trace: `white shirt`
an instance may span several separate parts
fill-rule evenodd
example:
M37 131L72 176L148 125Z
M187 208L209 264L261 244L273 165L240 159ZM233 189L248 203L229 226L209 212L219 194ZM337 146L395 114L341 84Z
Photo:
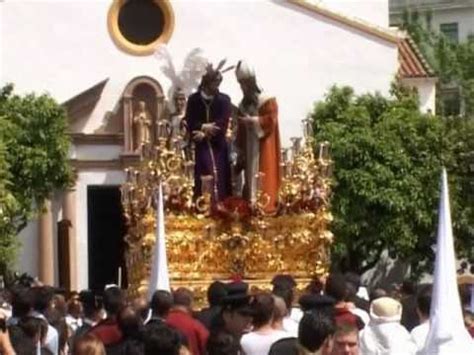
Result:
M417 351L421 351L424 347L426 339L428 335L429 329L429 321L427 321L413 328L410 334L411 336L411 340L416 344L417 350Z
M54 327L50 325L44 315L40 313L36 312L32 312L32 316L43 320L47 322L48 324L48 328L45 341L44 343L44 347L51 351L54 355L58 355L59 351L59 336L58 332Z
M70 327L74 334L76 332L78 328L80 328L83 324L83 322L81 318L76 318L68 314L65 318L66 324Z
M283 329L287 332L289 336L295 337L297 338L298 337L298 333L299 323L300 322L302 317L303 317L303 313L301 309L292 307L289 315L283 319Z
M287 332L279 330L274 330L267 332L263 333L255 332L251 332L244 335L241 340L241 346L243 350L246 355L265 355L269 353L270 348L272 344L280 339L285 338L291 336Z

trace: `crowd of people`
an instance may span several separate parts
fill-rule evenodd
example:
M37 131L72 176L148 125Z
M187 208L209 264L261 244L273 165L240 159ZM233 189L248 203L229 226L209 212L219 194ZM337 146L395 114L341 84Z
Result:
M0 334L0 353L7 355L71 354L76 355L156 355L241 355L289 355L320 354L324 355L417 354L423 347L428 334L431 297L431 285L415 286L407 281L398 289L386 290L380 287L361 295L360 280L356 274L330 274L324 283L315 280L302 292L297 292L295 280L289 275L278 275L273 279L271 292L249 290L248 284L238 281L224 283L216 281L209 286L207 294L208 306L197 311L193 301L193 294L189 289L179 288L173 291L156 290L150 301L144 298L128 299L125 292L117 286L107 287L100 295L90 290L70 294L66 299L64 293L49 286L19 282L1 291ZM474 337L473 316L468 293L460 292L465 311L466 327Z

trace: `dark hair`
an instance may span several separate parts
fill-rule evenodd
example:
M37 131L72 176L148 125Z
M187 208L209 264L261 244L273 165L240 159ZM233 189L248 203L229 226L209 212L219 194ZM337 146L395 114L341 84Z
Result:
M178 355L180 350L181 344L180 337L177 331L172 328L163 324L151 323L153 324L148 325L144 334L144 355L153 355L157 354L164 355Z
M239 355L240 346L238 341L236 341L235 337L229 333L220 331L211 332L206 345L207 355Z
M226 288L225 284L219 281L213 281L215 282L211 283L207 291L207 298L210 306L217 306L221 304L222 300L227 294Z
M273 278L271 282L274 288L286 288L293 289L296 285L296 283L292 275L286 274L278 274L273 277Z
M431 285L427 285L420 289L420 290L417 296L417 307L420 313L425 316L429 316L430 314L430 310L432 294L432 287Z
M150 305L153 315L157 315L161 317L165 317L169 311L173 304L173 297L169 291L163 290L156 290L153 294Z
M274 304L274 300L272 294L265 292L267 293L261 293L257 295L252 303L253 315L253 323L254 327L258 328L270 322L272 318L274 310L275 305Z
M408 295L412 295L416 294L416 283L412 281L408 280L406 280L402 282L401 287L401 292Z
M298 332L298 338L299 342L303 347L312 352L318 351L327 338L335 333L336 329L335 323L333 317L326 312L322 312L315 310L305 312L305 313L300 322Z
M92 318L102 307L101 301L97 295L91 290L84 290L79 293L79 301L82 303L83 307L84 316Z
M385 289L381 288L376 288L371 291L369 297L371 302L372 301L381 297L385 297L387 296L387 292Z
M336 302L344 301L346 299L348 292L346 282L344 278L341 274L330 274L326 281L325 288L325 293L335 299Z
M123 291L117 287L110 287L105 290L103 296L103 301L104 307L109 316L112 315L117 315L120 309L124 306L125 300Z
M46 336L48 329L48 325L46 321L42 319L31 316L27 316L20 319L18 323L19 327L28 338L33 339L38 335L41 340Z
M40 287L34 287L30 289L32 293L33 301L33 309L38 312L45 313L51 303L53 296L54 292L52 287L46 286Z
M346 281L346 295L345 300L348 301L353 301L357 294L357 289L353 283Z
M361 279L359 275L354 272L346 272L344 275L345 281L353 285L357 293L357 291L361 284Z
M313 278L308 284L306 287L306 291L311 294L320 294L324 287L324 285L322 281L318 278Z
M126 306L119 311L117 318L118 325L124 336L125 337L140 339L143 324L139 314L130 306Z
M207 86L211 83L215 81L219 81L219 85L222 82L223 78L221 73L217 70L208 70L205 74L201 79L201 84L200 82L199 88L200 90Z
M272 293L276 296L281 297L284 301L288 310L290 310L292 306L294 298L294 294L293 289L290 288L274 287Z
M183 287L179 287L173 294L173 303L176 305L184 306L190 308L192 304L193 300L193 296L192 292L188 289Z
M32 307L32 294L29 289L22 286L15 286L12 290L12 315L18 318L20 318L28 315Z

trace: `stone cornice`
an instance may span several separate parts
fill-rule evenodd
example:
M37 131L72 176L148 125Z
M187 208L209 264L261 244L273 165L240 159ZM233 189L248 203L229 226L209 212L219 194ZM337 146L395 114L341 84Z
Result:
M70 159L69 161L73 169L77 172L83 170L122 170L128 167L133 166L137 166L140 162L140 156L135 153L122 153L118 159L104 160L100 160L96 159L86 160Z
M71 138L74 145L123 145L123 138L124 138L123 134L95 134L73 133L68 134Z

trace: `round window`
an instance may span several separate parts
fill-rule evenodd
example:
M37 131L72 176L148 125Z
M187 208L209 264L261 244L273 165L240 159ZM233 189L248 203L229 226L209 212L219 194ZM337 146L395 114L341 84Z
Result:
M109 11L108 22L109 31L116 45L121 49L131 54L138 55L148 55L153 53L157 45L161 43L166 43L170 39L174 25L174 18L171 6L168 0L114 0Z

